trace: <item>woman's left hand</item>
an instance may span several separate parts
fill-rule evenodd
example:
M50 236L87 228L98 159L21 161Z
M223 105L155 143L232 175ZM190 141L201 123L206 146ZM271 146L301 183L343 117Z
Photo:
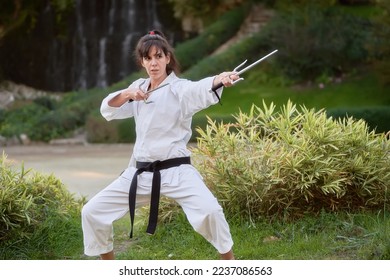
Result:
M237 72L224 72L220 74L216 76L216 77L214 80L213 86L215 86L219 84L220 83L222 83L224 87L228 87L232 86L234 81L238 80L240 77L235 73Z

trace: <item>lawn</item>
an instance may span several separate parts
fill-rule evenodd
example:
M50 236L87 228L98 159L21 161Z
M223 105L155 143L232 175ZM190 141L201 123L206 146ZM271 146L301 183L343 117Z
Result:
M390 259L390 240L388 236L390 229L390 218L389 213L357 213L353 214L341 213L323 213L318 217L308 216L297 221L272 221L260 218L258 222L252 223L245 221L229 221L234 241L234 251L237 259L242 260L357 260ZM145 233L145 225L141 222L135 229L135 235L131 241L128 236L129 228L129 217L126 216L114 224L115 232L115 248L118 259L141 260L211 260L220 258L214 248L192 229L183 214L179 215L173 222L158 227L155 235L151 236Z
M390 99L389 88L383 87L377 82L373 76L367 75L357 75L348 78L338 83L326 83L322 89L319 83L308 85L292 85L286 86L274 85L271 83L262 83L254 79L255 71L248 79L241 82L230 88L225 89L222 101L222 106L213 106L201 113L209 115L225 115L237 113L240 110L247 112L253 104L262 107L263 100L267 104L272 102L278 106L284 104L289 100L296 104L304 105L308 108L324 109L339 108L339 107L346 108L390 105ZM257 73L261 70L260 68Z

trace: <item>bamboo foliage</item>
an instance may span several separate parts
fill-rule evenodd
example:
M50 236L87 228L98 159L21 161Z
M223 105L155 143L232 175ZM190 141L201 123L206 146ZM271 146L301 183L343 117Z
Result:
M79 215L84 199L77 200L66 188L61 181L52 175L45 175L29 170L25 170L22 164L20 170L16 170L6 159L4 152L0 160L0 245L4 245L10 242L18 242L25 238L29 238L36 232L47 226L46 222L50 219L65 220L72 216L74 217Z
M335 119L327 117L324 110L317 111L303 107L298 108L291 102L287 102L278 112L272 103L268 106L263 103L263 109L253 105L249 113L240 112L235 117L236 123L217 123L209 118L206 130L198 129L199 137L197 146L193 151L196 166L200 171L207 184L216 195L229 213L254 219L260 216L298 217L307 213L318 213L323 210L330 211L349 211L382 209L389 206L387 192L390 182L389 141L384 134L376 134L368 129L367 125L363 120L345 119Z

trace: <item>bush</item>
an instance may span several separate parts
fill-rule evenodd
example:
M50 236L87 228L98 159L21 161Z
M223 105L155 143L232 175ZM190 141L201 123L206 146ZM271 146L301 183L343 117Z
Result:
M91 143L114 143L118 142L118 134L117 130L115 126L112 122L108 122L101 117L101 116L97 114L90 114L87 118L85 127L87 134L87 141Z
M0 128L0 134L6 137L18 136L24 133L31 136L32 132L37 129L40 117L44 116L49 110L43 106L36 103L30 103L20 108L16 108L12 110L5 110L1 119Z
M33 256L40 258L46 258L51 256L46 254L53 251L53 246L59 246L58 242L48 242L52 240L62 239L61 247L73 237L80 238L80 213L83 200L77 200L70 194L62 183L52 175L47 176L37 173L32 173L31 170L27 171L22 167L19 172L15 171L11 166L7 164L5 154L0 161L1 166L0 183L0 259L34 258ZM25 252L30 245L33 251ZM79 223L74 223L76 219ZM34 244L30 243L34 240ZM61 248L63 252L65 248Z
M390 85L390 21L389 17L390 11L390 1L378 1L378 5L382 12L376 17L374 21L375 27L374 31L375 35L375 40L371 41L369 47L372 57L373 57L374 69L382 84L387 86Z
M47 142L54 138L67 136L71 132L84 125L87 114L91 111L90 100L81 95L80 97L71 103L64 101L59 103L49 98L38 98L31 102L24 105L25 106L5 110L0 118L0 134L6 137L18 136L22 134L28 135L31 140Z
M118 121L117 127L118 129L118 142L123 143L134 143L136 138L136 133L135 122L133 118L131 119L130 119Z
M304 106L299 111L293 103L289 102L277 113L274 105L266 106L262 109L253 106L249 114L241 113L237 115L235 123L219 124L210 120L206 130L198 130L201 136L198 140L198 146L193 152L196 158L196 164L207 184L219 198L228 214L251 219L256 219L263 216L274 217L299 217L309 213L317 214L323 211L352 211L385 209L390 206L387 192L389 187L390 169L389 153L390 149L389 141L384 134L377 134L368 131L367 124L362 120L357 121L350 118L339 121L327 117L324 111L307 110Z
M368 55L367 45L372 39L372 25L369 20L344 13L336 8L321 8L311 5L287 12L281 12L267 25L264 31L262 31L264 44L279 50L276 60L278 66L289 78L297 80L313 80L319 76L326 74L332 76L337 76L350 71L357 65L366 62Z
M198 137L202 136L198 133L199 129L204 130L207 128L208 123L210 119L209 116L202 114L198 114L193 117L192 125L192 129L193 133L190 140L192 142L196 142ZM213 115L212 118L215 122L231 122L235 120L233 116L229 115L221 116L217 115Z
M44 97L39 97L33 100L33 102L48 109L49 110L55 110L58 106L58 101L53 98L46 96L42 96Z
M79 105L75 104L66 108L62 108L55 111L51 111L45 114L38 118L36 126L31 130L26 132L32 140L49 142L52 138L53 139L66 136L71 132L84 125L87 112Z
M390 116L390 106L378 106L376 107L370 107L348 108L335 108L327 110L327 115L336 118L345 118L352 117L356 119L363 119L367 123L369 130L375 130L376 133L386 133L390 131L390 126L389 122Z
M135 131L135 124L134 119L115 120L109 122L104 119L100 114L96 112L95 114L92 114L88 117L86 122L87 140L92 143L134 143L136 138Z

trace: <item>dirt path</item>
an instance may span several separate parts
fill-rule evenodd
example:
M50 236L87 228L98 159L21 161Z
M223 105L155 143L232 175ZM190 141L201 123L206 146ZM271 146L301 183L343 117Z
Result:
M2 147L2 151L6 154L8 161L18 168L24 163L25 168L30 168L36 171L46 174L53 174L63 182L69 190L77 195L90 198L112 181L121 173L128 164L131 154L133 146L130 144L90 144L86 145L42 145L12 146Z

